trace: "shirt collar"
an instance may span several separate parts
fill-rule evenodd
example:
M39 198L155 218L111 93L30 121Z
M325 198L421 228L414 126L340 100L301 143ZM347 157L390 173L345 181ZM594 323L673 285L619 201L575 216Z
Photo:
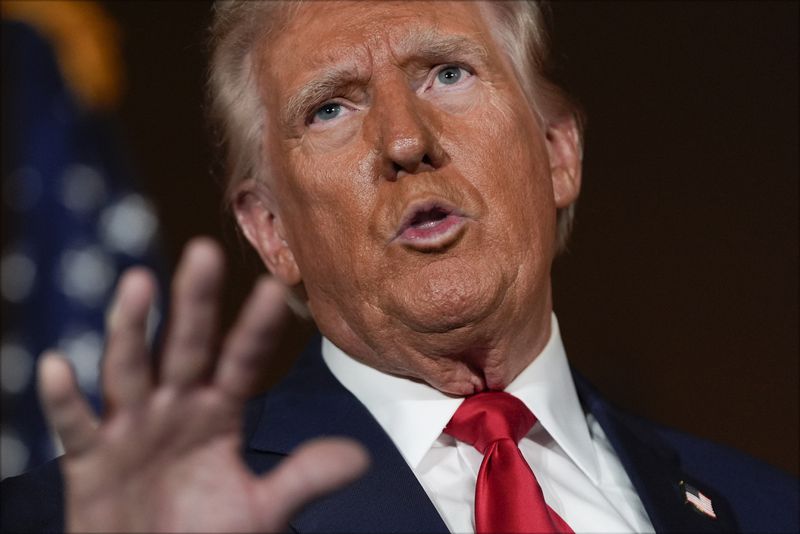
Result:
M415 469L442 432L464 398L447 395L424 383L384 373L352 358L324 337L321 356L335 377L357 398L363 403L390 437L408 464ZM588 427L575 389L555 315L551 316L551 335L544 349L505 389L524 402L535 415L543 427L574 462L595 484L599 479L599 472Z

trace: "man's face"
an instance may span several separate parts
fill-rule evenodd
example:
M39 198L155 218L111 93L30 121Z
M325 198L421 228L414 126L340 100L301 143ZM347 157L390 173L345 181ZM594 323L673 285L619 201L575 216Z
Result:
M503 387L539 350L549 335L550 292L549 271L553 257L556 206L567 205L578 192L564 187L560 166L564 136L541 125L526 99L506 55L492 37L485 7L474 2L307 2L300 6L283 31L264 45L260 60L262 96L269 116L263 144L271 162L268 194L262 204L269 213L260 228L274 239L251 239L266 258L263 242L282 243L295 271L283 264L274 271L291 283L299 270L313 317L324 334L352 355L381 370L424 380L445 391L462 395L484 387Z

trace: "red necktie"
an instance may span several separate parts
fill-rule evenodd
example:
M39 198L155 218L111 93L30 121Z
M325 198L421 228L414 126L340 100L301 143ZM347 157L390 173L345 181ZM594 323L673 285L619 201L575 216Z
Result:
M443 431L463 442L471 444L484 455L477 477L475 503L475 520L477 534L500 533L572 533L573 531L561 517L546 504L539 484L517 445L520 439L529 432L536 421L535 417L520 400L505 392L482 392L465 399Z

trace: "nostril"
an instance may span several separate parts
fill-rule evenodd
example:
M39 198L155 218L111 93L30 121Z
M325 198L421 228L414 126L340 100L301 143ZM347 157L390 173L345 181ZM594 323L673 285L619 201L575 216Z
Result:
M433 169L432 161L426 153L421 159L417 160L402 161L394 160L391 162L392 168L392 172L394 176L401 176L405 174L411 174L419 172L429 171Z

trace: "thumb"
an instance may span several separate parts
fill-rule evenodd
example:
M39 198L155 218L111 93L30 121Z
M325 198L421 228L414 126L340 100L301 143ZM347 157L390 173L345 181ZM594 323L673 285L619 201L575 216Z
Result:
M308 503L348 484L363 475L369 464L369 457L364 447L351 439L341 438L326 438L309 441L299 447L275 469L260 479L257 484L257 498L265 515L263 519L264 526L271 531L279 530L285 526L294 515Z

